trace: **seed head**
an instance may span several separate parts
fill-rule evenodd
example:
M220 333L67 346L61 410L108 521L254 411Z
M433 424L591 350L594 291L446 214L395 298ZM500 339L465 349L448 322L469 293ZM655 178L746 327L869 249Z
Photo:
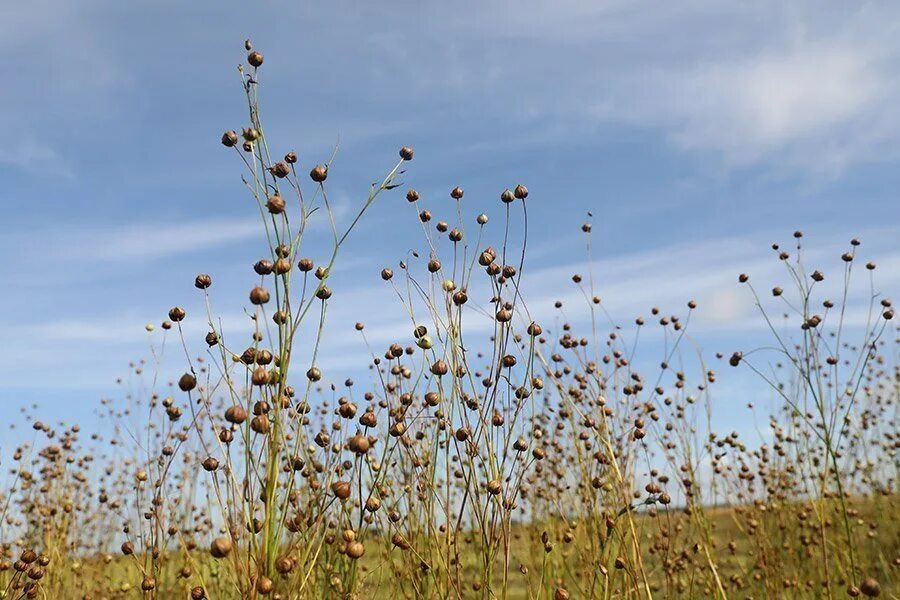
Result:
M269 197L267 201L266 206L268 210L271 214L280 214L284 212L286 205L284 199L278 195L274 195Z
M222 135L221 142L224 146L229 147L233 147L237 144L239 140L238 135L234 130L229 130Z
M217 537L212 542L210 546L210 554L215 558L220 559L230 554L233 546L231 539L228 537Z
M178 386L181 391L186 392L193 390L196 386L197 382L196 378L193 374L189 373L184 373L180 378L178 382Z
M210 275L203 273L196 275L195 282L195 286L199 289L208 289L212 284L212 280Z
M319 183L324 182L327 178L327 167L320 165L316 165L310 172L310 177L314 182Z
M331 485L331 489L335 496L341 500L345 500L349 498L351 494L351 487L349 483L344 481L336 481Z
M290 173L290 167L284 162L278 161L271 169L271 173L279 178L283 178L287 177Z
M867 578L860 582L859 586L860 590L865 596L870 597L876 597L880 595L881 591L880 585L878 581L873 578Z
M260 286L256 286L250 291L249 298L252 304L256 305L260 305L265 304L270 301L270 295L268 291L264 288Z
M354 540L347 545L346 553L349 558L356 560L360 558L364 555L365 551L365 547L360 541Z
M250 65L256 68L260 67L263 63L264 59L263 54L259 52L254 50L249 53L247 59Z

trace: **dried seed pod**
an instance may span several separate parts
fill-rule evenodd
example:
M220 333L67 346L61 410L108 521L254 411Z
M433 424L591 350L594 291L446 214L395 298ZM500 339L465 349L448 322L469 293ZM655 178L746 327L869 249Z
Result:
M271 274L274 268L274 264L271 260L267 259L262 259L254 264L254 271L258 274L263 276Z
M252 66L256 68L260 67L263 64L264 58L263 54L259 52L254 50L249 53L247 59L248 63Z
M210 548L210 553L213 557L218 559L223 558L229 554L233 547L232 540L228 537L216 537L211 543Z
M350 558L356 560L360 558L364 555L365 551L365 547L360 541L355 540L347 544L346 554Z
M232 147L236 146L239 140L238 135L234 130L229 130L222 135L221 142L224 146L228 147Z
M290 173L290 168L287 163L278 161L273 165L271 169L271 173L278 178L282 178L287 177Z
M270 295L267 289L260 286L256 286L250 291L249 298L252 304L256 305L260 305L268 303L270 299Z
M190 373L184 373L180 378L178 382L178 386L181 391L186 392L193 390L196 387L197 383L196 377Z
M242 424L248 417L247 411L241 405L234 405L225 410L225 419L229 422L238 425Z
M314 182L319 183L323 183L327 178L328 173L327 168L323 165L316 165L310 172L310 177Z
M351 451L358 455L365 455L369 450L371 445L367 436L361 434L357 434L349 438L348 442L348 446Z
M880 595L881 589L879 582L873 578L869 577L860 582L859 587L860 591L867 597L876 597Z
M351 494L351 487L349 483L344 481L336 481L331 485L331 489L335 496L341 500L345 500L349 498Z
M280 195L274 195L269 197L266 204L267 209L271 214L275 215L283 213L285 209L286 205L284 200Z
M267 595L271 593L274 589L274 584L272 580L264 575L260 575L257 579L256 584L256 589L259 594L263 595Z
M212 284L212 280L210 275L203 273L196 275L195 282L195 286L199 289L208 289Z

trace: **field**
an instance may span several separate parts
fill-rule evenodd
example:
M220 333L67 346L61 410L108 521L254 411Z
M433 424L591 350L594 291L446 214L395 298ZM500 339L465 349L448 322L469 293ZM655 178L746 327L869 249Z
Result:
M15 450L0 498L0 598L212 598L352 599L429 598L527 599L899 597L900 507L897 492L899 342L891 299L876 290L877 264L858 259L859 239L826 265L806 265L802 231L771 250L790 284L783 289L735 272L735 285L753 299L770 330L767 345L704 357L690 335L691 316L704 308L688 297L678 315L652 308L631 324L610 322L590 271L570 275L591 316L586 326L569 323L562 301L554 321L537 323L519 285L528 267L528 190L525 184L498 190L494 214L464 219L465 190L454 186L433 213L403 178L415 165L415 151L405 145L354 208L348 225L339 225L329 195L329 160L302 168L294 152L270 148L259 109L264 56L248 42L240 75L248 109L245 127L222 134L223 152L232 153L269 245L247 260L246 330L225 330L214 309L215 278L203 272L192 282L206 312L172 306L165 321L147 326L148 335L175 350L178 373L173 379L157 353L133 363L117 398L101 401L98 426L36 420L27 409L21 417L34 436ZM383 347L370 345L365 334L378 323L344 323L371 352L368 381L334 380L316 363L326 339L331 270L345 258L345 240L360 234L372 210L387 198L410 205L410 226L422 229L422 246L372 277L395 292L398 310L409 317L408 333ZM715 428L715 415L737 409L714 395L718 369L745 369L759 384L761 402L751 408L762 432L759 440ZM333 244L323 256L307 257L303 238L312 222L324 222ZM848 297L861 285L868 303L861 327L847 317ZM591 216L580 226L588 266L593 258ZM188 320L206 323L206 335L196 340L184 331ZM824 280L841 282L838 296L825 295ZM649 346L639 332L651 329L659 342Z

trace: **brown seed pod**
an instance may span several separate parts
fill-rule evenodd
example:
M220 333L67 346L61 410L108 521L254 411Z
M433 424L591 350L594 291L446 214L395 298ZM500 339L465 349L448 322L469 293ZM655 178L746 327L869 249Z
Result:
M268 303L270 299L270 295L267 289L260 286L256 286L250 291L249 298L252 304L256 305L260 305Z
M267 595L271 593L274 589L274 585L273 581L269 578L263 575L258 577L256 584L256 591L262 595Z
M880 595L881 589L879 582L873 578L870 577L865 579L860 582L859 587L860 591L867 597L876 597Z
M349 483L344 481L336 481L331 485L331 489L335 496L341 500L345 500L349 498L351 494L351 487Z
M202 461L202 465L204 469L208 472L212 472L218 469L219 465L219 461L213 457L208 457Z
M270 429L270 422L267 416L265 414L254 417L250 423L251 430L258 434L264 435L268 433Z
M520 184L515 187L514 194L515 198L523 200L527 198L528 194L528 189L523 185Z
M184 309L176 306L170 309L168 313L169 319L174 322L178 322L182 321L185 317L186 313Z
M363 544L357 540L354 540L347 544L346 554L350 559L356 560L362 557L365 552L365 548Z
M506 189L501 193L500 198L503 203L510 203L514 201L515 197L512 191L508 189Z
M453 199L459 200L463 197L464 193L463 189L458 186L451 190L450 194Z
M351 451L358 455L365 455L369 450L371 445L367 436L361 434L357 434L349 438L348 442L348 446Z
M212 284L212 280L210 275L203 273L196 275L195 282L195 286L199 289L208 289Z
M258 274L263 276L271 274L274 268L274 264L271 260L267 259L261 259L254 264L254 271Z
M178 386L181 391L186 392L193 390L196 387L197 383L196 377L190 373L184 373L180 378L178 382Z
M420 197L419 193L414 189L409 189L406 195L407 202L413 203L418 201Z
M365 427L375 427L377 424L377 418L374 412L368 410L362 414L359 419L359 423Z
M196 586L191 589L191 600L206 600L206 594L204 588L200 586Z
M405 146L400 149L399 154L401 158L405 161L410 161L413 159L414 153L413 149L409 146Z
M254 50L249 53L247 59L248 63L252 66L256 68L260 67L263 64L264 58L263 54L259 52Z
M319 183L323 183L327 178L328 173L327 168L323 165L316 165L310 172L310 177L314 182Z
M287 556L282 556L276 559L275 566L276 570L280 573L284 575L290 573L294 569L296 565L294 560Z
M314 266L314 262L311 258L303 257L298 262L298 266L299 270L305 273L313 270Z
M241 405L234 405L225 410L225 419L229 422L238 425L242 424L248 417L247 411Z
M392 269L388 268L384 268L381 272L381 277L384 281L388 281L393 278L393 273Z
M224 146L228 147L232 147L236 146L239 140L238 135L234 130L229 130L222 135L221 142Z
M278 178L282 178L287 177L290 173L290 168L287 163L278 161L273 165L271 169L271 173Z
M141 586L142 591L153 591L156 587L156 583L155 579L149 576L145 576L142 581Z
M432 374L436 375L440 377L445 375L448 373L449 369L448 365L441 359L432 364L430 369Z
M214 538L210 546L210 554L215 558L220 559L230 554L233 547L232 540L228 537L223 537Z
M269 197L266 204L267 209L270 213L275 215L283 213L286 205L284 199L278 195L274 195Z

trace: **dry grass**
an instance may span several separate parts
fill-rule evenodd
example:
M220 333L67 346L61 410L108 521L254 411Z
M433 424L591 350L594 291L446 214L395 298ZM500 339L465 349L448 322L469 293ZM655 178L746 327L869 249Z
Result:
M184 374L170 387L161 381L163 345L154 346L153 360L132 364L131 395L104 403L98 433L34 422L35 442L17 449L10 487L1 495L0 580L3 598L554 598L734 598L894 596L900 549L896 479L898 372L892 303L874 292L875 264L857 265L855 239L827 272L842 281L843 297L822 296L823 273L806 271L800 232L789 252L773 246L791 285L763 301L747 275L738 276L771 327L771 345L715 359L756 373L773 398L764 441L755 442L713 429L715 375L687 333L696 304L687 298L680 316L654 310L628 327L610 321L589 273L572 275L592 318L581 331L561 316L554 325L535 323L519 285L527 267L528 189L521 185L498 194L499 224L462 219L463 189L454 188L433 217L415 190L406 190L414 227L422 226L424 251L380 273L409 319L409 335L384 348L372 348L371 383L333 382L318 367L330 297L329 276L345 244L381 196L397 188L414 155L406 146L360 204L350 226L339 228L328 199L329 162L303 167L293 152L273 159L258 109L263 57L247 43L249 65L239 71L249 110L248 126L221 138L244 170L242 181L257 205L269 247L254 265L246 303L249 332L224 331L213 309L214 278L201 273L195 282L207 314L190 314L175 306L155 335L183 352ZM871 288L867 326L851 327L844 318L849 294L860 277ZM312 219L326 219L332 234L332 248L318 259L304 254L304 234ZM659 327L661 355L645 353L638 333ZM181 326L187 318L208 323L206 340L189 339ZM581 227L590 258L591 224ZM511 244L510 229L522 232L522 246ZM367 345L364 323L353 325ZM784 311L783 324L770 315Z

